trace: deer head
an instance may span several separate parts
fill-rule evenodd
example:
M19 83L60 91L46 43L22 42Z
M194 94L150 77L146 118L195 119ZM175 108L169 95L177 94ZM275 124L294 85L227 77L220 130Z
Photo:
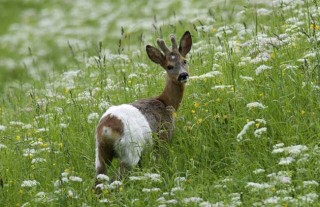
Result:
M187 82L189 76L188 71L188 67L187 62L185 58L191 48L192 44L192 40L190 32L186 31L180 40L179 49L174 35L169 35L172 43L172 49L170 50L162 39L158 39L157 42L158 45L162 51L162 52L158 49L152 46L148 45L146 46L146 50L149 57L154 63L161 65L165 69L170 80L172 80L174 83L183 84Z

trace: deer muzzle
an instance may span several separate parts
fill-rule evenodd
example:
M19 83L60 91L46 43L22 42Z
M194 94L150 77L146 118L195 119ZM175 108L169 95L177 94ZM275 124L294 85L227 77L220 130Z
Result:
M178 78L178 81L182 83L188 82L187 81L189 77L189 74L186 72L184 72L180 74Z

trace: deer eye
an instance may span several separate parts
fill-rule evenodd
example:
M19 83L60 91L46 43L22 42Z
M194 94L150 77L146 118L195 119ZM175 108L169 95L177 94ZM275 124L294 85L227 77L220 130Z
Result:
M174 67L172 65L168 65L167 68L168 70L172 70Z
M183 60L183 64L187 64L187 60Z

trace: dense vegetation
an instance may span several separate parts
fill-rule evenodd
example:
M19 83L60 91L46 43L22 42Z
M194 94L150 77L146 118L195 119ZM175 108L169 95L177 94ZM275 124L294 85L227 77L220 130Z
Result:
M145 1L38 1L15 1L3 0L0 6L0 71L0 206L98 206L105 202L107 206L307 206L319 206L320 142L320 66L319 43L320 39L319 6L317 1L276 0L270 3L243 1L174 1L170 3L157 0ZM105 184L105 189L99 198L92 189L94 183L95 127L101 114L110 106L156 95L161 92L165 83L165 75L160 67L150 61L145 52L145 44L154 44L159 36L169 43L169 34L174 33L179 38L187 29L192 33L194 44L188 58L191 76L181 107L175 114L176 124L173 141L156 152L152 149L145 151L141 168L134 169L126 179ZM111 179L117 171L117 160L107 173Z

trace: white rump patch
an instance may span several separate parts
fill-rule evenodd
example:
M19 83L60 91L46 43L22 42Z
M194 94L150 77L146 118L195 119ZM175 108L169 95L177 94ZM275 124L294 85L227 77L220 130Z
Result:
M115 149L119 156L122 162L131 166L135 166L139 162L141 154L145 145L153 143L151 138L152 132L148 122L144 115L135 107L131 105L127 104L122 104L122 105L110 107L103 115L101 119L109 114L116 117L122 121L124 125L123 135L115 144Z

